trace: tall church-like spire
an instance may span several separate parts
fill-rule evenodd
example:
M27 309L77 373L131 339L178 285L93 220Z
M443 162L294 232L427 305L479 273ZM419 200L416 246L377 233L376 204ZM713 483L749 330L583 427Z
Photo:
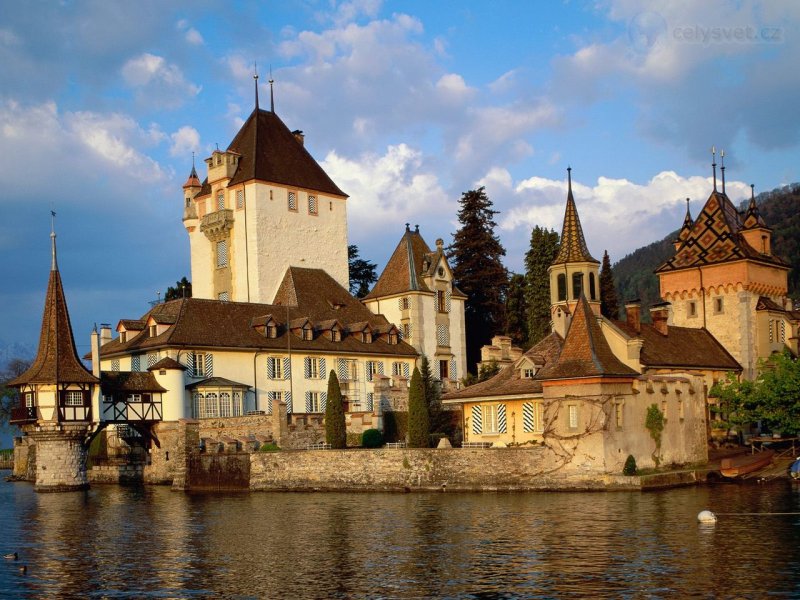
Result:
M600 264L588 251L574 199L571 184L571 167L568 167L568 188L567 201L560 242L559 250L553 264L579 262L594 262Z

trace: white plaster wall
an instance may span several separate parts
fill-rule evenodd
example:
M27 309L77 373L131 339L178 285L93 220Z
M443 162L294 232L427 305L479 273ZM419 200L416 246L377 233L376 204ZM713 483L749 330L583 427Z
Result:
M213 256L211 243L204 234L200 230L198 220L198 224L194 231L189 233L190 247L191 271L192 293L193 297L208 299L216 299L213 287L213 275L215 267L212 263Z

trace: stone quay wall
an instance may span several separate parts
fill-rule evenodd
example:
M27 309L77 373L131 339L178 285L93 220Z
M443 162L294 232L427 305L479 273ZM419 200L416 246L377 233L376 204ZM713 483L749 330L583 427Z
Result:
M86 467L86 451L84 440L91 427L88 423L78 423L68 423L39 425L26 429L27 435L32 438L36 446L36 470L35 487L37 491L46 492L53 491L57 492L84 489L88 486Z
M637 487L638 482L628 481L624 478L598 473L551 471L554 467L552 456L544 447L526 448L487 448L340 450L291 451L251 454L250 489L262 491L363 490L559 490L626 488Z

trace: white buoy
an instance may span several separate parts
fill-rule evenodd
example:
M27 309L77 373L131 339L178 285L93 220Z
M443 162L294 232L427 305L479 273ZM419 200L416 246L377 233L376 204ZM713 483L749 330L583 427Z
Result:
M707 510L702 510L697 516L697 520L701 523L716 523L717 519L716 515L711 511Z

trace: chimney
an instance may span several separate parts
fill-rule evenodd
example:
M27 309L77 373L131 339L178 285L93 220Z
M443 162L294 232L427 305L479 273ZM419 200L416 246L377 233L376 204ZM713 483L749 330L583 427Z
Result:
M112 340L112 336L111 329L110 325L106 323L102 323L100 331L100 346L104 345Z
M91 334L91 350L92 370L92 374L96 377L100 378L100 336L95 325Z
M305 137L303 131L299 130L294 130L292 133L295 138L300 144L304 146L304 139Z
M662 335L668 335L669 303L660 303L650 307L650 313L654 328Z
M636 299L628 302L625 305L626 316L628 325L632 327L637 333L641 333L641 305L640 300Z

